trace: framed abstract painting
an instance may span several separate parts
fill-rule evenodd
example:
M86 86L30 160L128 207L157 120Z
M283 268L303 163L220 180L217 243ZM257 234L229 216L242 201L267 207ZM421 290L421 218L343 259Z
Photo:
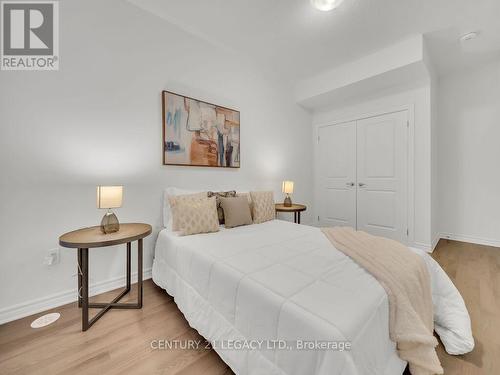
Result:
M163 165L175 165L240 168L240 112L235 110L187 97L167 91L162 91Z

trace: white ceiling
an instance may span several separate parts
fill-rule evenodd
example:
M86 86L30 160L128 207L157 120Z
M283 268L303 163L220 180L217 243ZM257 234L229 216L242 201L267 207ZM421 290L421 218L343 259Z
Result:
M138 6L218 46L232 50L265 66L280 76L293 82L364 56L415 34L425 34L432 58L441 73L500 57L500 0L345 0L337 10L322 12L313 8L307 0L128 0ZM458 42L459 35L473 30L480 30L480 37L464 45Z

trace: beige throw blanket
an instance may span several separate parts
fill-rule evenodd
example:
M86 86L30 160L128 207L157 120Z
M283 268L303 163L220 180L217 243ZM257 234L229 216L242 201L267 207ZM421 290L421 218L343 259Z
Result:
M423 259L403 245L395 241L345 227L322 228L322 231L334 246L351 258L373 276L384 287L389 299L389 327L391 340L397 343L398 356L408 362L411 374L416 375L442 374L443 370L435 350L437 341L433 334L433 310L430 281L430 276Z

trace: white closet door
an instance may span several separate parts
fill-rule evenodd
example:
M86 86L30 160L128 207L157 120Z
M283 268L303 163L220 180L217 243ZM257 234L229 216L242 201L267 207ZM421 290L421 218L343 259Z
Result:
M357 121L357 228L375 235L391 238L404 243L407 242L407 124L407 112L403 111Z
M318 153L319 159L318 178L319 198L318 205L319 221L321 225L332 226L349 226L356 227L356 122L346 123L319 128L319 146Z

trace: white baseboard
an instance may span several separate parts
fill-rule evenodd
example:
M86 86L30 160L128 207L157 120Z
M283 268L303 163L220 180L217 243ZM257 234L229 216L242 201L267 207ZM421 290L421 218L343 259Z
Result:
M428 253L432 253L433 249L429 244L418 242L412 242L414 243L407 246L411 247L416 248L424 251Z
M77 301L77 288L57 293L5 308L0 310L0 324L2 324L44 311L60 306ZM89 295L92 296L116 289L126 285L126 278L124 275L95 283L90 286ZM152 278L152 269L150 268L143 271L143 281ZM137 272L131 273L132 283L137 282Z
M441 238L441 233L437 233L435 237L432 241L431 245L432 247L430 252L432 253L436 247L439 242Z
M304 222L301 221L302 226L303 225L312 226L316 226L316 223L312 221L308 221Z
M440 239L448 239L463 242L496 247L500 247L500 240L490 239L472 236L441 232L433 239L431 245L419 242L415 242L409 246L423 250L429 253L432 253L436 247Z
M495 247L500 247L500 240L483 238L479 237L450 233L444 233L444 232L440 234L440 238L445 239L455 240L457 241L477 244L490 246Z

